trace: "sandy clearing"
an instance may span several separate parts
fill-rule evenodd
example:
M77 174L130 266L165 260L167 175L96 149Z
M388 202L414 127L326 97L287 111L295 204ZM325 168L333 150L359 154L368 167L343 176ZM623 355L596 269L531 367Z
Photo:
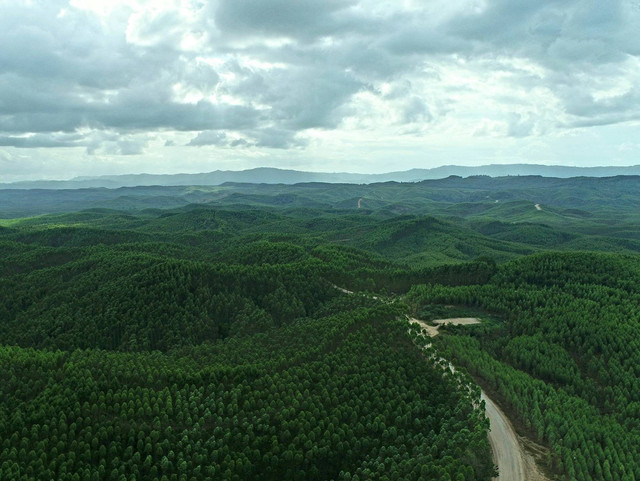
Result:
M433 320L430 322L440 325L445 325L449 324L454 325L466 325L479 324L480 322L479 318L449 318L445 319L441 319Z
M436 326L429 325L424 321L413 318L409 318L409 322L420 324L421 328L425 329L430 337L435 337L439 332L439 326L448 324L455 325L468 325L477 324L481 321L477 318L458 318L438 319L429 322L437 324Z
M536 210L541 211L542 211L542 209L540 205L541 204L535 204L535 206Z
M361 198L358 199L357 208L360 209L361 207L361 203L363 199Z
M413 318L409 318L410 323L420 325L421 328L426 330L429 337L434 337L439 334L438 327L440 326L431 326L426 323L426 322Z

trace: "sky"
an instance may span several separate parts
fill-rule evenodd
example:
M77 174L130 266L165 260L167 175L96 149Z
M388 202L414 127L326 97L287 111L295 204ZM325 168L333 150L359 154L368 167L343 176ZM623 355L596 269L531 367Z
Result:
M267 166L311 171L375 173L458 164L530 163L585 166L640 165L640 2L636 0L201 0L74 0L68 1L0 0L0 182L128 173L206 172Z

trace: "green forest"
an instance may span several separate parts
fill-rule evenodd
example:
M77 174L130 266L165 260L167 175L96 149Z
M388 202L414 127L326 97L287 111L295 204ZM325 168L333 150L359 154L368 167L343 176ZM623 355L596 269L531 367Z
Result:
M571 480L640 480L640 291L640 263L638 258L594 253L561 253L530 256L503 265L487 284L451 287L431 284L414 286L406 299L416 309L444 303L477 306L500 317L504 322L470 329L437 339L439 351L445 356L464 366L518 415L538 441L551 447L548 463Z
M481 387L512 417L520 434L541 446L540 467L551 480L640 480L640 238L635 207L640 200L637 178L568 179L476 177L414 183L189 186L54 191L0 190L0 463L0 480L342 480L490 480L495 474ZM480 317L480 325L444 327L428 343L407 320L407 315L427 322L453 315Z

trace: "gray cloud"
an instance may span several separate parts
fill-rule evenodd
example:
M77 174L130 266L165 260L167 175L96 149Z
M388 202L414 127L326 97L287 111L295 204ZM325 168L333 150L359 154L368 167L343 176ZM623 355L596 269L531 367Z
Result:
M303 139L297 138L295 132L283 129L273 128L265 128L248 133L253 139L253 145L257 147L263 147L275 149L283 149L297 147L302 147L306 145L307 141ZM249 142L250 146L252 142Z
M636 35L629 35L637 29L638 11L631 1L617 0L602 2L595 0L555 0L543 2L528 0L516 2L505 0L491 0L483 11L455 16L443 29L443 33L464 43L457 48L472 54L494 54L517 55L530 58L550 68L568 71L589 68L591 64L599 66L605 63L614 63L623 60L626 55L636 53L640 43Z
M114 25L113 31L104 27L98 18L76 10L65 16L59 16L63 8L71 9L66 2L56 1L38 3L31 6L23 6L7 2L0 4L0 40L3 47L0 51L0 65L2 65L2 74L12 73L34 81L41 79L46 82L55 82L59 79L66 81L67 85L100 88L117 88L126 84L136 66L140 68L139 55L127 43L122 29L125 25Z
M104 149L106 154L125 155L139 155L144 153L147 146L147 142L143 140L118 140L117 142L111 143L106 144Z
M212 128L249 128L255 126L259 116L252 107L226 104L215 105L205 100L194 103L177 103L172 98L170 78L163 78L147 83L134 83L114 93L81 88L61 82L52 82L48 85L32 79L24 79L11 74L0 76L0 131L11 132L32 132L73 131L82 127L136 130L171 129L181 131L198 130Z
M208 65L194 61L193 55L185 56L176 50L167 49L167 44L175 45L180 35L180 20L171 12L160 13L148 23L140 22L141 28L134 37L150 42L151 46L135 46L127 42L125 31L128 26L125 18L103 25L97 17L74 9L65 2L44 2L44 5L31 7L3 5L0 9L0 62L0 131L13 133L73 131L82 128L118 129L124 131L169 129L186 131L213 128L253 128L258 118L251 107L223 103L214 104L204 100L193 103L178 102L174 98L173 86L180 82L189 88L211 90L219 81L217 72ZM158 37L164 42L161 49L152 41ZM167 31L173 32L174 36L167 35Z
M433 2L411 9L370 0L269 0L182 2L181 7L159 8L154 5L117 7L111 14L100 16L60 0L40 2L3 2L0 10L0 146L9 149L83 147L91 154L137 155L152 147L149 138L159 134L159 145L221 148L280 149L307 147L309 131L341 129L350 118L356 126L389 121L398 132L428 128L470 107L467 95L480 99L496 75L514 92L543 91L552 102L556 121L512 92L492 92L494 101L502 104L491 121L505 127L502 136L519 137L537 135L549 128L578 128L623 122L640 118L640 97L633 81L624 82L640 51L640 10L632 1L562 0L493 0L458 7L452 2ZM193 132L190 141L162 137L177 132ZM465 71L454 79L448 78L452 64ZM469 83L458 77L469 74Z
M224 132L214 131L203 131L189 141L187 145L190 146L207 146L211 145L220 146L225 146L229 145L229 140L227 136Z
M508 115L507 134L510 137L525 137L530 135L533 133L535 126L535 121L532 114L522 115L515 113Z
M296 131L274 128L263 128L261 129L242 131L243 137L231 137L220 131L203 131L193 138L186 144L189 146L210 146L229 147L234 148L261 147L273 149L283 149L295 147L302 147L308 144L306 140L298 138Z
M37 134L25 137L11 136L0 136L0 146L9 146L19 148L53 148L74 147L83 146L83 136L78 134Z
M591 95L580 92L566 92L564 96L566 107L568 112L576 116L583 117L595 117L603 115L627 112L631 108L638 109L640 106L640 91L635 85L632 89L618 95L607 96L601 99L597 100Z
M357 20L354 15L349 13L349 8L357 3L353 0L349 1L339 0L310 0L303 2L299 2L287 0L248 0L240 2L232 0L220 0L212 13L217 27L225 34L232 37L261 36L293 37L302 40L310 40L316 37L330 36L353 27Z
M416 96L410 96L404 103L402 110L402 115L401 119L402 123L428 122L432 120L433 118L427 106L422 99Z
M355 93L365 86L348 73L329 69L296 69L277 76L273 84L281 86L282 90L273 90L266 92L266 100L273 102L277 109L275 113L275 120L285 127L297 130L312 128L332 128L337 126L341 119L338 109Z
M143 153L148 145L148 139L142 138L125 137L112 132L94 131L86 134L50 133L39 133L27 136L0 136L0 146L22 149L36 148L45 149L72 148L84 148L87 154L92 155L99 153L113 155L139 155Z

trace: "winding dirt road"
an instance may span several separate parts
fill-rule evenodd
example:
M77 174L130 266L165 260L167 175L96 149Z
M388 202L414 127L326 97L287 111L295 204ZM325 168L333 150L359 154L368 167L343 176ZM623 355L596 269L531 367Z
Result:
M499 476L494 480L503 481L547 481L546 477L541 474L537 468L533 456L526 452L507 416L503 412L483 390L480 398L485 401L485 410L490 422L489 441L493 454L494 463L498 466ZM429 336L433 337L439 334L438 327L443 324L466 325L478 323L478 318L466 318L444 319L433 321L438 326L432 326L418 319L410 318L410 323L416 323L426 330Z

